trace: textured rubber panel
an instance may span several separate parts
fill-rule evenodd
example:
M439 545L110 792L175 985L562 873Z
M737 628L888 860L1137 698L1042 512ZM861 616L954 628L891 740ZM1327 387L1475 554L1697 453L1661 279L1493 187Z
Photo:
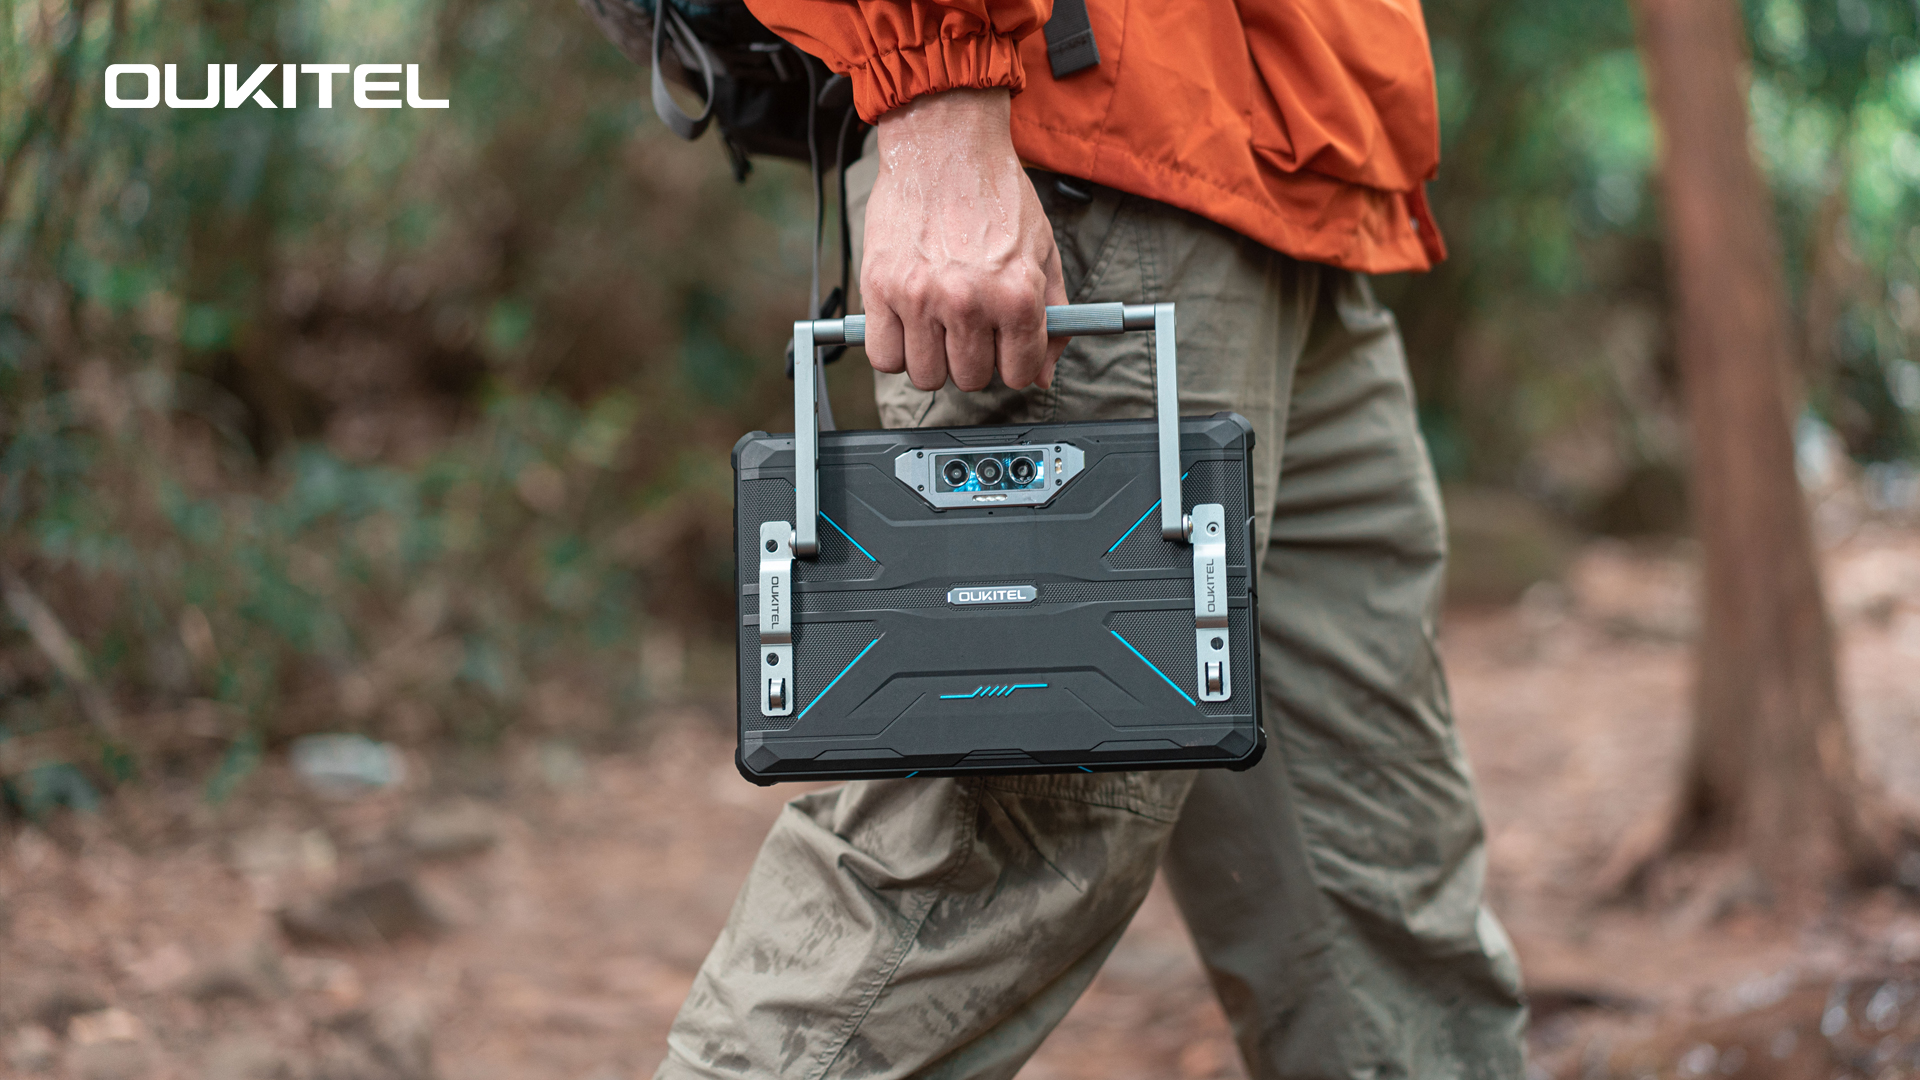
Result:
M1248 767L1262 755L1256 605L1248 562L1251 430L1238 416L1182 419L1183 508L1220 502L1229 525L1227 585L1234 697L1200 704L1192 608L1192 549L1159 537L1157 442L1151 421L821 434L819 557L794 562L794 712L786 717L761 716L757 578L760 525L793 515L792 438L755 433L736 445L736 544L739 572L739 766L753 781L1153 768ZM1044 507L983 506L935 509L894 476L893 460L908 450L1071 442L1087 463ZM1007 587L1004 600L962 603L954 591Z
M1046 603L1069 603L1138 600L1175 600L1185 602L1191 599L1191 577L1178 579L1163 578L1097 582L1051 582L1040 585L1038 601Z
M803 712L807 712L831 681L851 664L867 646L874 642L879 633L872 622L809 623L797 622L795 634L795 711L793 716L766 717L758 711L758 665L742 663L742 696L752 694L756 706L749 715L743 711L743 720L753 730L783 730L792 726ZM742 634L742 655L762 661L756 635Z
M792 520L795 496L791 482L784 479L740 481L736 483L736 521L750 521L756 524L749 530L736 530L736 564L742 576L750 574L757 575L759 553L754 547L760 536L758 524L770 520Z
M1129 523L1115 538L1118 542L1104 557L1115 569L1160 569L1188 565L1190 550L1186 545L1163 540L1159 532L1158 499L1145 517ZM1183 483L1183 506L1189 511L1194 504L1221 503L1228 522L1245 521L1251 512L1249 498L1239 481L1235 462L1201 461L1190 467ZM1230 565L1243 565L1246 560L1247 535L1237 528L1229 536L1228 558Z
M1035 585L1038 594L1034 603L1076 603L1094 601L1152 599L1185 600L1191 596L1190 582L1162 578L1095 582L1077 581L1058 582L1039 580L1029 576L1002 580L954 582L952 587L990 587L1000 585ZM949 588L903 588L896 590L857 589L804 592L797 597L800 615L836 612L946 607Z
M737 565L746 567L757 577L759 553L752 548L759 536L758 523L770 520L792 521L795 495L791 480L749 480L736 485L736 520L754 520L755 526L751 533L737 533ZM799 582L870 579L879 568L874 560L836 526L823 521L818 528L820 551L816 558L796 561L796 577Z
M1169 678L1182 684L1188 694L1195 692L1186 682L1195 681L1196 667L1194 629L1190 618L1181 626L1158 612L1120 612L1109 617L1107 625ZM1252 652L1256 644L1251 632L1253 622L1244 607L1230 611L1228 620L1231 637L1231 658L1236 673L1252 663ZM1210 715L1231 715L1241 707L1240 703L1230 700L1225 702L1197 702L1197 708Z
M850 590L826 592L803 592L798 595L798 610L801 614L878 609L920 608L941 606L946 603L946 590L937 588L916 589L905 588L897 590Z

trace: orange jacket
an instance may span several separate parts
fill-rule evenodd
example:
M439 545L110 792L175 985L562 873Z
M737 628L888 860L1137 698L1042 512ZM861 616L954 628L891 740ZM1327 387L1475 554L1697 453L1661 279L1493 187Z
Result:
M1446 254L1421 188L1437 169L1439 144L1433 68L1419 0L1088 0L1088 12L1100 54L1100 65L1057 81L1051 76L1042 32L1053 0L748 0L756 16L782 36L852 78L857 108L868 122L920 95L953 88L1013 88L1012 131L1016 152L1029 164L1183 207L1294 257L1369 272L1427 269Z

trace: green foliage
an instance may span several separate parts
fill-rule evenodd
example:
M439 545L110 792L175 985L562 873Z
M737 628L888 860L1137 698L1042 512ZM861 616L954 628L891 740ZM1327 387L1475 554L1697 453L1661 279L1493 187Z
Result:
M98 808L99 795L83 773L72 765L61 762L45 762L28 769L16 781L20 808L32 819L42 819L55 809L61 807L81 811L92 811Z
M34 590L77 644L86 676L76 685L20 622L0 616L0 774L16 807L37 814L158 766L195 770L216 802L244 782L270 747L305 731L350 729L399 740L496 741L521 724L590 737L629 725L654 689L635 661L656 612L684 634L727 618L731 574L726 451L741 430L778 425L782 325L801 304L805 232L800 176L776 164L736 188L716 147L683 148L652 120L639 75L572 6L493 1L2 0L0 10L0 319L0 567ZM108 62L176 63L185 95L199 94L208 65L394 58L422 63L425 93L454 101L448 111L356 110L345 79L319 110L315 78L302 75L300 109L107 110L99 88ZM108 734L89 694L124 716L119 734Z

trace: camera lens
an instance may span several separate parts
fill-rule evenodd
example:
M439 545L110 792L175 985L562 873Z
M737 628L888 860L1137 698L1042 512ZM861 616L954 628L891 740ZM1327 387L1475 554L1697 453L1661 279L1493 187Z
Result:
M980 461L976 467L976 472L982 484L987 485L997 484L1001 478L1003 470L999 462L991 458L987 458Z
M942 474L947 483L953 487L958 487L966 483L969 477L969 470L965 462L959 459L951 459L942 467Z
M1026 457L1016 457L1010 464L1008 468L1008 475L1015 484L1024 485L1029 483L1035 478L1036 470L1034 462Z

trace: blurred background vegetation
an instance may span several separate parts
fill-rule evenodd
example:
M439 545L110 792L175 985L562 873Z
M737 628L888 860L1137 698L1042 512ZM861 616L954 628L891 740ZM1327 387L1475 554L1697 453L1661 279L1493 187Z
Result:
M405 744L493 745L506 738L624 739L656 703L728 692L732 569L728 449L744 430L788 428L782 330L805 303L809 239L805 170L769 161L736 186L717 143L680 144L653 119L640 73L566 0L0 0L0 663L0 778L9 805L31 816L151 772L195 777L218 800L271 748L305 732L356 731ZM1573 530L1629 535L1684 532L1684 459L1653 185L1656 145L1627 5L1569 0L1429 0L1446 154L1432 197L1454 255L1438 272L1380 283L1404 321L1436 464L1456 491L1522 499ZM1802 448L1849 478L1871 509L1898 510L1920 496L1920 74L1909 0L1750 0L1756 127L1787 245L1801 355ZM178 63L189 96L213 62L420 62L426 95L451 97L452 110L107 110L100 88L109 62ZM857 357L831 376L843 427L874 423L867 378Z
M1453 257L1432 275L1402 278L1382 289L1401 316L1422 396L1424 427L1443 479L1487 483L1522 491L1590 530L1626 534L1684 530L1684 456L1653 173L1658 150L1628 4L1431 0L1425 5L1434 41L1443 129L1442 173L1430 190ZM1886 503L1911 499L1911 462L1920 446L1920 369L1912 361L1920 320L1920 64L1914 63L1917 8L1902 0L1744 0L1753 64L1751 106L1762 165L1775 193L1802 348L1803 448L1838 448L1870 473L1868 497Z

